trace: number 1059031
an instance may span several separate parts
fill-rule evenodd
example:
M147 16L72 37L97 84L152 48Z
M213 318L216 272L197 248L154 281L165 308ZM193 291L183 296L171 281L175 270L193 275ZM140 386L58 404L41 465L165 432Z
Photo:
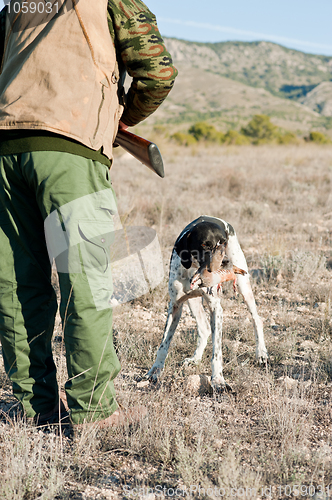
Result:
M21 12L23 14L36 14L34 13L45 14L43 13L49 14L54 13L52 14L58 13L59 7L58 0L53 3L50 0L49 2L41 1L37 2L33 1L26 1L20 2L13 0L8 3L8 12L17 14Z

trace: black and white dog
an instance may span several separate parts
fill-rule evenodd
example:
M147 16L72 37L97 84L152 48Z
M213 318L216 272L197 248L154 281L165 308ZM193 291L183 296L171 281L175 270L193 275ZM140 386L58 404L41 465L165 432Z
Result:
M211 383L215 391L221 391L228 387L223 376L222 345L222 328L223 312L218 294L219 285L215 284L207 289L202 281L200 287L193 287L192 278L197 276L197 270L206 269L208 274L213 272L213 263L218 262L221 267L231 264L243 270L243 274L237 275L237 286L245 301L251 314L255 331L256 347L256 358L261 362L266 362L268 356L263 333L263 323L257 312L256 305L249 279L247 263L233 227L222 219L206 216L202 216L187 225L177 239L171 256L169 278L169 290L170 300L167 319L163 338L157 353L156 361L146 376L153 381L157 380L164 367L170 344L180 319L184 302L188 300L189 307L197 323L198 335L197 347L193 356L184 360L184 363L198 363L201 359L209 336L212 331L212 342L213 346ZM202 297L206 300L211 314L210 326L202 306Z

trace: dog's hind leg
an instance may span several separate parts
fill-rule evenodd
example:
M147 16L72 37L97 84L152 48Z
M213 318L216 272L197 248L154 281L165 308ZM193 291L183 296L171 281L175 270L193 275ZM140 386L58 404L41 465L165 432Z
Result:
M200 361L202 357L204 351L207 344L208 339L211 333L211 329L204 310L201 297L197 297L188 300L188 304L191 312L193 316L196 321L198 337L197 340L197 347L194 354L191 358L186 358L184 361L185 364L196 363Z

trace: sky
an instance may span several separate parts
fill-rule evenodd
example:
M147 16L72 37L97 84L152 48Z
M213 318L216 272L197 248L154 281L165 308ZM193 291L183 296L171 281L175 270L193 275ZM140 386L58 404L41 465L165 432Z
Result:
M161 34L166 37L174 37L191 41L206 42L219 42L231 40L248 41L266 40L278 43L287 47L310 53L332 56L332 0L205 0L146 0L146 4L156 16ZM3 8L3 0L0 0L0 8Z
M231 40L248 41L266 40L278 43L287 47L310 53L321 54L332 56L332 0L212 0L208 1L196 0L147 0L146 2L152 12L156 15L159 28L163 36L179 38L192 41L207 42L218 42Z

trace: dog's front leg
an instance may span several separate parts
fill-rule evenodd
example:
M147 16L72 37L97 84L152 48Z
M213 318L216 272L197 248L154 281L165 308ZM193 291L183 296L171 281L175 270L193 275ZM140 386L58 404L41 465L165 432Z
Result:
M252 290L248 274L244 276L238 276L237 281L238 288L244 299L251 314L253 322L255 334L256 348L256 359L261 363L266 362L268 358L267 347L266 349L263 330L263 324L262 320L258 314L255 299Z
M245 276L237 275L237 284L239 291L243 297L252 317L254 327L256 344L256 359L260 362L266 362L268 355L264 340L263 323L257 311L255 299L253 294L249 276L247 263L244 255L239 243L236 235L234 235L229 237L229 241L227 246L226 253L233 265L234 265L248 272Z
M208 339L211 333L210 326L207 319L203 306L201 297L197 297L188 300L188 304L191 312L193 316L196 321L198 337L197 340L197 347L193 356L184 360L184 364L197 363L201 360L204 351L207 344Z
M230 389L225 382L223 375L222 341L222 332L223 314L223 310L220 303L220 299L214 296L209 298L209 304L211 312L211 320L212 342L213 350L211 366L212 364L212 370L211 385L215 391L220 392L224 390L225 388Z
M158 380L159 375L160 375L164 368L165 361L168 354L169 347L181 317L182 310L183 304L176 305L171 301L169 305L168 314L164 333L162 341L158 350L156 360L153 366L145 376L145 378L148 378L154 382Z

